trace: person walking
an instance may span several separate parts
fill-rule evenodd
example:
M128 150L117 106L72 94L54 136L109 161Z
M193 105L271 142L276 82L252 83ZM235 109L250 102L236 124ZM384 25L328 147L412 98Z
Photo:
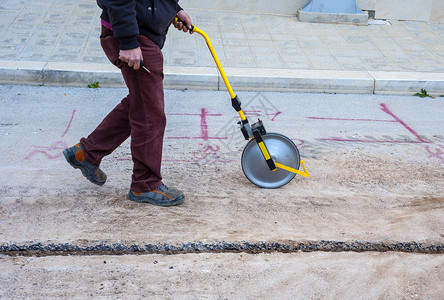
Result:
M107 176L99 167L103 158L111 153L128 138L131 137L131 153L133 164L133 170L128 199L141 203L149 203L162 206L178 205L184 201L185 197L182 191L165 186L162 181L161 168L163 142L166 120L164 109L163 68L163 56L161 50L165 42L167 32L171 24L179 30L191 33L192 20L180 6L177 0L97 0L98 6L102 9L101 18L101 45L108 59L120 69L129 92L127 96L111 111L88 137L80 139L79 143L62 151L70 166L81 170L83 175L92 183L102 185L106 182ZM175 22L175 16L180 20Z

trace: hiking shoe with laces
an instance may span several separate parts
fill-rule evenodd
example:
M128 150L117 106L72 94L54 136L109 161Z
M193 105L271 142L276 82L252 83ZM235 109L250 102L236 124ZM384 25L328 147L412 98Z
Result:
M175 189L169 188L163 184L158 188L148 192L141 193L137 193L130 190L128 195L128 199L136 202L143 203L149 203L160 206L172 206L180 204L184 201L185 195L180 191Z
M103 185L106 181L107 177L105 173L98 167L92 165L85 159L84 152L80 144L76 144L75 146L65 149L63 153L68 163L73 167L81 170L83 175L91 182L97 185Z

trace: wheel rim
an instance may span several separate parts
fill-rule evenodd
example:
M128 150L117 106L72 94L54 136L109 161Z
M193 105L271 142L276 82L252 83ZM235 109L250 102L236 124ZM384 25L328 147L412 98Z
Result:
M253 139L248 142L243 151L241 161L242 169L246 177L254 184L263 188L278 188L290 182L296 174L279 168L274 171L270 170L255 140ZM283 135L275 133L266 133L268 134L262 136L262 137L271 157L277 162L296 169L299 169L300 163L300 155L297 147L291 140Z

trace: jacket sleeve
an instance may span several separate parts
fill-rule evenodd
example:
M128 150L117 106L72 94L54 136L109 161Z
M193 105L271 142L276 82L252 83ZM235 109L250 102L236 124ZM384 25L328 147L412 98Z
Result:
M120 50L127 50L136 48L140 46L139 42L137 40L137 36L139 33L139 29L137 20L136 15L136 0L102 0L103 5L106 10L109 17L112 28L114 32L114 36L119 39L120 43Z

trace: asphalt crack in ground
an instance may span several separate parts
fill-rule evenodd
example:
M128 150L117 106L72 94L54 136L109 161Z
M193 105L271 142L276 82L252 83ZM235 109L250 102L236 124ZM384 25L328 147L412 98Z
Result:
M382 242L360 241L322 241L298 241L276 242L213 242L209 243L197 242L190 242L179 244L144 244L146 245L101 242L100 243L85 245L77 245L68 243L60 244L46 244L39 243L18 245L20 244L8 244L0 245L0 255L15 256L53 256L76 255L119 255L142 254L164 254L168 255L194 253L224 253L228 252L235 253L267 253L274 252L283 253L306 252L398 252L432 254L439 254L444 253L444 243L423 242Z

